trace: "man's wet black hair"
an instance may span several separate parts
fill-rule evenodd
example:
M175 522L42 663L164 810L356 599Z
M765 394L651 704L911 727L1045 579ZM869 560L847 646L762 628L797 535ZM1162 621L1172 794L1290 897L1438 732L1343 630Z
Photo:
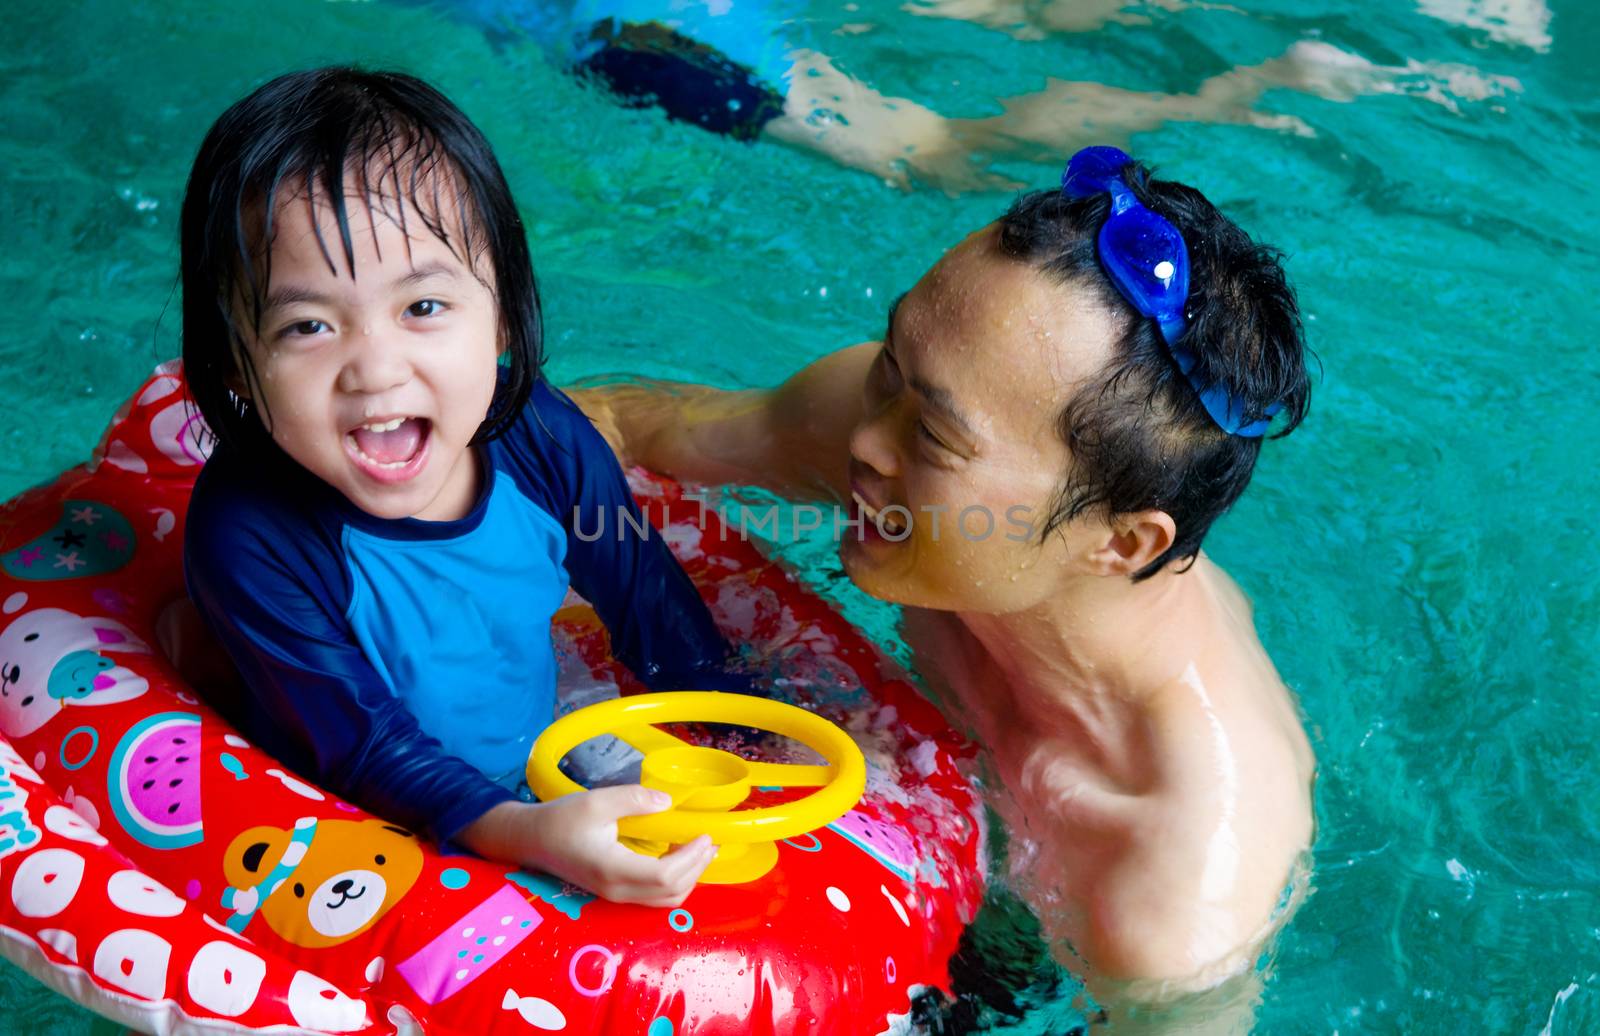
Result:
M244 449L263 441L251 400L262 396L243 332L258 336L271 274L270 257L276 205L285 191L331 207L339 230L338 254L353 278L355 270L346 191L406 226L407 209L472 269L486 255L493 274L503 346L509 368L473 443L501 435L522 409L543 366L541 309L523 226L505 177L485 137L455 105L428 84L406 74L332 67L287 74L271 80L225 111L207 133L192 167L180 218L184 368L191 394L218 440ZM317 240L331 269L337 269L333 244L321 237Z
M1004 254L1029 264L1061 282L1087 287L1123 321L1108 364L1062 405L1057 426L1071 452L1071 465L1042 530L1045 534L1087 512L1110 517L1158 508L1173 517L1177 535L1168 550L1132 576L1137 581L1153 575L1174 560L1194 560L1209 529L1247 487L1263 440L1227 434L1210 418L1193 387L1174 362L1155 320L1139 314L1104 274L1097 258L1096 237L1110 210L1108 194L1070 200L1050 189L1023 195L1000 220L999 246ZM1298 301L1283 272L1281 253L1252 239L1196 190L1180 183L1152 179L1146 166L1130 162L1123 175L1141 202L1176 225L1190 253L1191 277L1183 342L1198 356L1197 374L1206 381L1219 381L1246 406L1245 422L1261 418L1273 403L1282 404L1270 437L1285 436L1305 418L1310 395Z

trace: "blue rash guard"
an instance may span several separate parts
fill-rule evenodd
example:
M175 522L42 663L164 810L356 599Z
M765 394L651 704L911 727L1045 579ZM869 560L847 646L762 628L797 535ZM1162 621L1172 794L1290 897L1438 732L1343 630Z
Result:
M519 418L505 434L480 447L483 477L478 499L466 517L446 522L372 517L272 447L268 462L220 447L200 474L188 512L184 564L190 593L249 686L244 731L273 756L378 814L447 841L489 808L514 798L533 739L553 720L556 671L550 624L570 585L592 603L609 631L613 653L653 689L739 683L723 670L729 652L697 591L660 538L644 524L619 465L605 441L567 396L540 380ZM634 516L638 526L620 520L619 509Z

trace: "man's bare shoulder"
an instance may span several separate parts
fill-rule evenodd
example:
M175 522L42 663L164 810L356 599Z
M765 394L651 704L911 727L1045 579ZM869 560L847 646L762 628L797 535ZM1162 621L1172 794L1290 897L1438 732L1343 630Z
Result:
M1207 680L1190 671L1152 701L1152 757L1162 759L1162 772L1143 805L1143 835L1129 840L1137 848L1109 875L1103 892L1105 916L1128 918L1146 910L1150 914L1128 928L1129 943L1106 959L1124 961L1128 978L1172 978L1233 967L1255 952L1279 913L1282 897L1314 834L1311 789L1314 761L1286 689L1275 678L1257 687L1220 689L1216 675ZM1113 923L1104 929L1107 939L1116 934Z

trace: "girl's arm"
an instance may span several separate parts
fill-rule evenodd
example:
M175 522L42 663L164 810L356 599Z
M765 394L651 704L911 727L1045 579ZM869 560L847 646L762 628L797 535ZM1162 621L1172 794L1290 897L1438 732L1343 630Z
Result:
M659 534L642 517L615 456L590 422L559 390L541 382L529 403L536 421L528 422L525 466L543 471L552 511L568 532L565 564L573 587L594 606L610 635L612 653L650 687L660 689L693 687L749 691L748 680L726 672L730 652L700 595Z

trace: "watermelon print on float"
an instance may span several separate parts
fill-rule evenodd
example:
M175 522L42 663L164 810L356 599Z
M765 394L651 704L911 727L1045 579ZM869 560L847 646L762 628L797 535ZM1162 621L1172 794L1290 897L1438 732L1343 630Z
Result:
M186 712L169 712L153 715L133 725L118 744L108 766L108 794L114 815L128 834L143 844L158 849L182 848L202 841L200 790L200 716Z
M832 826L780 844L777 868L750 886L701 886L675 911L611 904L549 877L438 850L298 778L249 744L187 689L154 645L154 618L183 592L180 556L187 499L210 440L185 414L180 369L163 366L119 414L89 464L0 507L0 559L12 557L92 514L91 526L119 514L127 524L127 557L94 575L38 581L0 571L0 882L0 952L41 980L97 1012L148 1032L220 1024L242 1033L290 1026L315 1032L477 1033L502 1027L574 1032L673 1031L681 1036L768 1032L883 1031L905 1014L919 988L950 988L946 964L983 893L982 811L963 773L973 751L864 638L831 609L666 481L634 473L634 492L774 697L810 707L848 729L869 758L868 792L855 811ZM555 619L568 704L642 689L608 654L605 630L586 603L573 596ZM749 805L773 805L789 792L756 792Z

